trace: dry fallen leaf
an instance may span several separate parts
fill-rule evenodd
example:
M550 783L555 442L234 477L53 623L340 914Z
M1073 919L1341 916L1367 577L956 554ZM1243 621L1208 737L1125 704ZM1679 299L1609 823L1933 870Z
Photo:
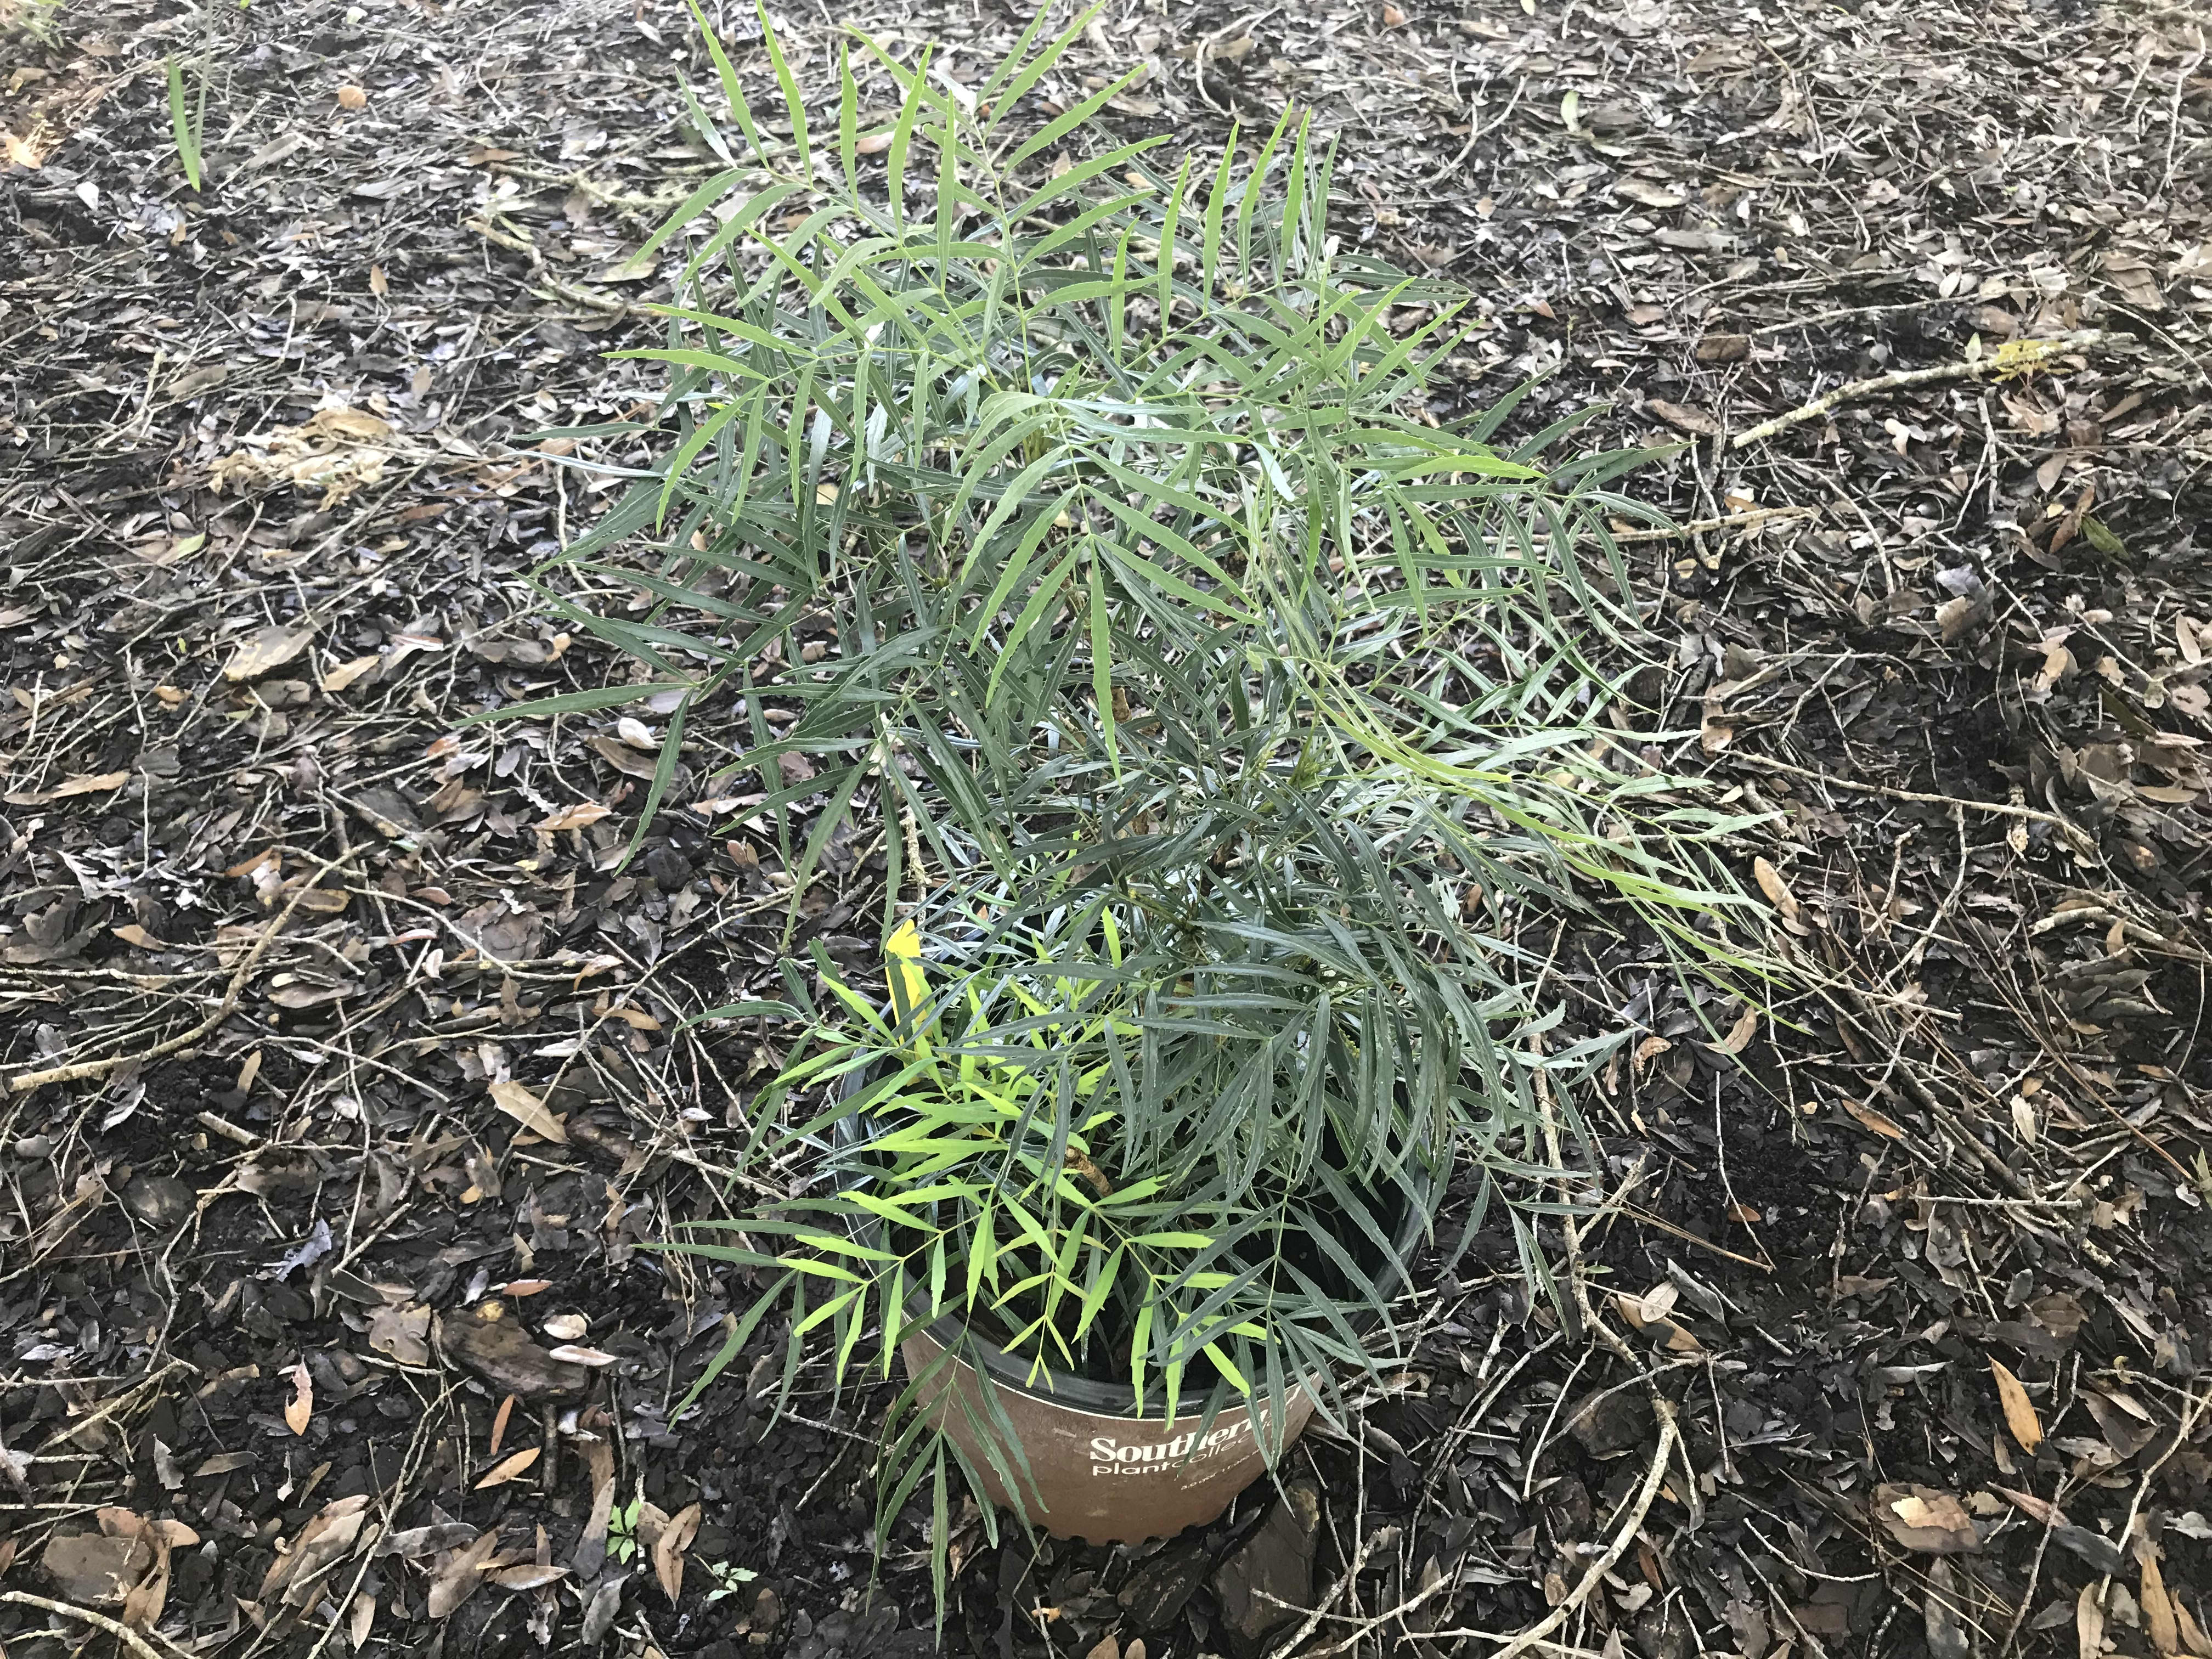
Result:
M1872 1513L1900 1547L1924 1553L1947 1554L1978 1551L1981 1545L1971 1516L1954 1494L1923 1486L1890 1483L1876 1486L1871 1503Z
M1718 421L1702 410L1656 398L1648 398L1644 405L1647 411L1680 430L1697 435L1716 435L1721 429Z
M127 770L98 775L82 775L70 777L54 787L45 791L8 792L3 798L8 804L21 805L43 805L70 797L117 789L128 783L131 774Z
M1905 1132L1893 1121L1881 1114L1852 1101L1845 1100L1843 1103L1847 1113L1864 1128L1888 1139L1900 1140L1905 1139Z
M516 1591L535 1589L556 1582L568 1574L569 1568L549 1564L526 1563L495 1571L487 1575L487 1580L496 1587Z
M588 1322L581 1315L568 1313L548 1317L542 1328L545 1334L561 1342L574 1342L582 1339L588 1328Z
M313 638L313 629L272 625L262 628L240 645L224 670L225 678L233 682L242 682L258 678L297 658Z
M603 1438L586 1440L583 1449L592 1488L591 1509L574 1549L571 1564L579 1578L595 1577L604 1563L615 1492L615 1466L611 1446Z
M519 1082L505 1080L492 1084L489 1092L494 1103L502 1111L517 1120L525 1128L549 1141L566 1143L568 1137L562 1122L550 1113L534 1093Z
M533 1466L541 1455L542 1447L532 1446L517 1452L501 1462L477 1481L473 1489L479 1491L502 1485L515 1479Z
M431 1311L426 1305L410 1304L379 1309L370 1316L368 1338L370 1347L404 1365L423 1367L431 1364L432 1355L428 1339Z
M2179 1626L2181 1642L2187 1652L2197 1659L2212 1659L2212 1637L2209 1637L2195 1619L2186 1601L2168 1598Z
M289 1549L278 1554L265 1575L255 1600L264 1601L282 1590L283 1602L296 1607L307 1605L324 1594L323 1577L326 1570L350 1553L367 1520L368 1495L357 1494L331 1501L303 1526Z
M702 1519L702 1505L695 1501L666 1522L652 1547L652 1559L656 1577L673 1606L679 1599L683 1575L684 1553L697 1533Z
M295 1365L290 1371L295 1390L294 1396L284 1407L283 1415L285 1422L295 1436L305 1436L313 1413L313 1385L309 1372L303 1362Z
M2138 1530L2132 1536L2132 1550L2140 1571L2138 1601L2143 1614L2146 1631L2154 1651L2165 1659L2174 1659L2186 1651L2173 1601L2166 1589L2159 1561L2159 1547L2148 1533Z
M153 1567L155 1552L150 1536L133 1530L112 1531L104 1521L101 1533L57 1533L48 1539L39 1565L66 1597L81 1604L111 1605L122 1601Z
M552 1358L568 1363L594 1367L609 1366L617 1363L617 1357L594 1347L568 1344L564 1344L550 1351Z
M1753 860L1753 874L1761 890L1780 913L1786 924L1796 929L1802 924L1798 902L1777 868L1764 857Z
M1680 1291L1672 1281L1662 1281L1643 1295L1638 1303L1639 1324L1648 1325L1667 1317L1679 1302Z
M322 677L319 682L320 689L327 695L333 695L343 691L379 666L383 659L380 656L371 655L354 659L334 668Z
M2069 1524L2063 1511L2040 1497L2007 1487L1998 1486L1993 1489L2009 1500L2036 1522L2046 1527L2057 1527Z
M2027 1452L2033 1453L2042 1442L2043 1430L2025 1388L2017 1376L1992 1357L1987 1360L1996 1385L2008 1430L2015 1442Z
M1676 209L1686 205L1686 198L1679 193L1633 177L1625 177L1616 180L1613 187L1615 192L1643 205L1662 210ZM1638 323L1656 322L1665 315L1662 310L1657 316L1646 319L1632 315L1632 320Z
M1753 1040L1757 1031L1760 1017L1759 1011L1754 1007L1746 1007L1721 1042L1706 1045L1715 1052L1731 1056L1740 1055Z
M2105 1626L2104 1610L2099 1600L2100 1585L2094 1580L2083 1585L2077 1598L2075 1611L2075 1624L2079 1659L2101 1659Z
M597 803L586 801L579 803L555 812L539 823L536 828L549 831L580 830L607 817L611 809Z
M448 1553L441 1558L427 1594L427 1608L429 1617L439 1620L448 1616L471 1595L483 1580L485 1566L498 1546L496 1528L485 1532L464 1548Z

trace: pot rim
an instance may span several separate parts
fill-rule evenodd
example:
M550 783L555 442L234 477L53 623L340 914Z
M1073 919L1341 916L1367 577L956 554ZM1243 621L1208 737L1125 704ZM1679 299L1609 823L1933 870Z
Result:
M986 1341L955 1354L955 1364L979 1361L994 1385L1012 1388L1029 1398L1088 1415L1133 1421L1158 1420L1139 1410L1135 1389L1127 1383L1103 1382L1045 1364L1043 1386L1029 1382L1033 1367ZM1425 1230L1425 1203L1412 1206L1394 1237L1392 1254L1375 1277L1377 1291L1387 1297L1407 1278L1411 1259ZM957 1314L948 1313L925 1325L916 1322L913 1328L925 1333L943 1351L956 1352L968 1328ZM876 1073L870 1065L846 1074L840 1093L848 1098L866 1086ZM865 1243L882 1227L879 1218L850 1218L851 1231ZM1434 1193L1437 1174L1432 1164L1416 1167L1424 1200ZM1372 1326L1376 1316L1364 1306L1347 1314L1347 1322L1362 1332ZM834 1126L836 1139L848 1145L858 1134L848 1116Z

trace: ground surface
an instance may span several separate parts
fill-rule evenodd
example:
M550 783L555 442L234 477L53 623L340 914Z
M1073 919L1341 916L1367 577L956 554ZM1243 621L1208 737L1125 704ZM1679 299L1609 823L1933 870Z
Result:
M679 811L630 873L612 872L650 765L610 719L464 730L468 709L614 672L536 613L518 572L592 520L603 496L516 441L531 428L630 412L656 382L604 351L641 338L666 272L628 263L658 212L708 169L675 87L708 74L674 6L370 2L184 9L17 3L0 37L0 1061L11 1077L125 1052L124 1067L9 1095L0 1130L0 1585L9 1655L109 1649L80 1608L154 1626L154 1651L882 1655L930 1646L919 1522L902 1521L868 1601L873 1405L809 1393L772 1423L750 1353L674 1423L669 1418L746 1289L643 1248L723 1202L716 1172L778 1048L773 1030L678 1021L774 983L784 925L865 960L880 929L880 829L866 816L802 895L784 874L800 823L744 828ZM1684 1439L1626 1547L1553 1643L1592 1654L2212 1654L2207 1091L2206 800L2212 72L2189 10L2076 4L1404 5L1110 11L1044 94L1147 62L1112 125L1206 145L1296 100L1343 138L1341 235L1468 280L1484 312L1450 407L1551 371L1516 424L1607 398L1607 437L1697 441L1639 486L1697 532L1638 544L1661 654L1625 719L1772 820L1733 850L1799 969L1796 988L1719 1054L1680 988L1595 922L1544 933L1579 1025L1637 1033L1585 1101L1617 1202L1582 1246L1597 1314L1660 1378ZM965 1515L948 1646L1004 1655L1378 1650L1490 1652L1580 1583L1662 1443L1636 1369L1487 1267L1481 1243L1454 1277L1425 1273L1427 1335L1347 1437L1309 1436L1290 1471L1318 1492L1310 1544L1257 1493L1209 1532L1140 1552L989 1545ZM1884 392L1747 445L1731 437L1837 385L2092 330L2037 374ZM1012 12L923 6L838 19L947 46L957 78L1012 40ZM207 188L185 189L168 136L162 57L205 66ZM769 85L753 24L731 3L715 15L751 87ZM830 85L822 20L792 18L806 85ZM1322 1614L1277 1626L1254 1583ZM690 782L743 750L708 732Z

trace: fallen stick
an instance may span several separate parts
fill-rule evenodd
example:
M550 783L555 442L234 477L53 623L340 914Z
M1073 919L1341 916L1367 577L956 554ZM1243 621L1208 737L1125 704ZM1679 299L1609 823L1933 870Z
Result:
M1724 750L1727 758L1752 763L1830 786L1920 803L1939 805L2051 825L2079 851L2094 856L2096 844L2087 831L2057 815L2020 805L1984 801L1859 781L1817 772L1750 751Z
M1728 517L1698 520L1672 526L1611 531L1612 538L1616 544L1679 539L1820 517L1820 508L1802 506L1775 507L1750 508Z
M109 1635L143 1659L162 1659L162 1656L133 1629L99 1612L22 1591L9 1590L0 1593L0 1602L31 1607L42 1611L78 1620Z
M2055 338L2004 342L1992 354L1972 360L1901 371L1844 384L1799 407L1732 436L1728 446L1733 450L1769 438L1800 424L1824 416L1844 404L1895 391L1978 377L1991 372L2008 376L2039 366L2063 352L2089 348L2106 337L2101 331L2081 331Z
M462 221L463 225L492 244L526 255L531 261L538 281L554 297L562 298L597 309L627 315L632 308L629 301L557 277L549 269L543 252L529 239L512 235L473 218Z
M134 1050L37 1072L18 1073L9 1081L11 1092L24 1093L50 1083L67 1083L100 1076L131 1060L153 1060L189 1048L217 1029L234 1012L253 970L319 879L349 855L343 854L325 862L301 887L273 923L260 935L234 972L222 1002L215 1012L190 1030L146 1050Z
M1668 1469L1679 1432L1671 1410L1659 1408L1660 1441L1649 1471L1626 1522L1601 1556L1595 1559L1578 1584L1542 1621L1517 1634L1475 1629L1452 1629L1419 1632L1419 1639L1432 1641L1474 1638L1504 1644L1491 1659L1511 1659L1529 1649L1555 1647L1547 1638L1589 1599L1605 1576L1624 1554L1648 1515Z

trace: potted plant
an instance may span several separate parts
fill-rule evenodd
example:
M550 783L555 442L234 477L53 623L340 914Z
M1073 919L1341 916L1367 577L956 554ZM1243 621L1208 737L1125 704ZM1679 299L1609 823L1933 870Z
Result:
M766 820L818 798L811 831L789 842L794 901L840 822L872 812L885 847L885 990L787 972L805 1042L759 1107L748 1152L800 1189L678 1246L748 1266L760 1291L701 1387L777 1311L788 1316L792 1360L818 1342L839 1380L908 1366L879 1469L887 1512L930 1481L941 1574L949 1472L1036 1523L1096 1539L1143 1537L1212 1516L1357 1375L1400 1353L1395 1290L1453 1182L1476 1190L1468 1235L1503 1198L1532 1285L1550 1279L1525 1211L1548 1171L1541 1073L1566 1079L1599 1045L1546 1049L1540 918L1617 899L1688 959L1729 959L1714 915L1736 897L1702 854L1723 823L1615 746L1604 727L1614 688L1583 649L1636 626L1607 518L1656 516L1605 488L1638 453L1545 459L1577 422L1494 448L1515 398L1472 418L1440 418L1429 381L1472 324L1466 293L1343 252L1328 223L1333 154L1289 120L1200 176L1153 139L1080 149L1119 84L1039 107L1079 23L965 87L859 41L903 94L895 119L865 131L849 67L833 138L820 144L772 30L789 137L763 133L711 30L707 38L750 155L695 192L654 239L693 242L665 348L671 373L653 459L603 522L544 573L553 604L645 665L641 680L503 712L585 713L653 696L673 708L646 815L662 805L688 730L748 710ZM613 583L651 599L641 622L592 601ZM1563 1095L1551 1131L1577 1132Z

